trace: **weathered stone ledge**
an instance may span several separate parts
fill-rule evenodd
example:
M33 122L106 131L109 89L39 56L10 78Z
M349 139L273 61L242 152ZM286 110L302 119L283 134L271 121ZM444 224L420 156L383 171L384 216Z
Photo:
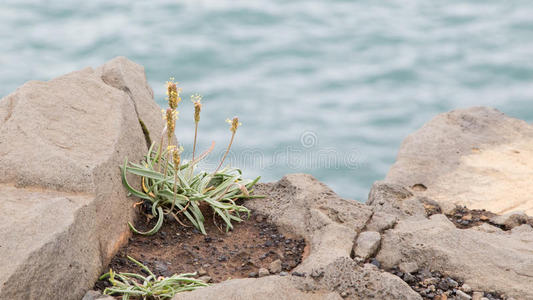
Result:
M478 107L441 114L406 139L386 179L375 183L365 204L342 198L308 174L291 174L274 183L260 184L255 191L267 198L249 200L245 204L278 226L282 232L304 238L308 246L304 260L291 274L231 280L192 292L175 295L177 299L423 299L408 283L423 275L425 298L447 299L437 295L449 287L448 299L480 299L486 292L505 299L533 299L533 232L531 215L533 211L531 180L533 176L533 127L490 108ZM0 299L81 299L130 233L126 224L136 216L131 206L136 199L128 198L120 180L119 167L126 157L133 161L142 159L149 141L157 140L162 131L159 108L154 101L142 67L124 58L117 58L96 69L87 68L46 82L30 81L0 101L0 190L3 196L0 202L0 236ZM454 211L457 205L503 214L481 224L461 230L445 214Z

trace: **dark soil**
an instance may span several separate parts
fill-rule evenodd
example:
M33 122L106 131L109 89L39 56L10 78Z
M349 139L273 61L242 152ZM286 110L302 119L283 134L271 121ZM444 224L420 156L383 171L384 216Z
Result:
M423 299L445 300L448 299L461 299L458 295L458 293L464 293L472 296L473 292L465 288L462 281L455 279L453 279L438 272L431 272L427 269L423 269L413 273L404 273L396 268L395 269L389 270L389 272L401 278L415 291L421 295ZM490 300L496 300L503 299L501 296L495 293L483 292L484 296Z
M455 224L457 228L464 229L473 227L481 225L483 223L489 223L491 218L497 215L497 214L484 210L485 209L479 210L475 209L471 210L465 207L457 207L453 212L447 215L448 219L450 220Z
M263 216L254 214L243 222L234 224L234 229L228 233L220 231L214 223L212 214L204 213L206 221L204 223L207 235L203 235L193 227L184 227L172 219L166 219L162 228L153 236L134 235L129 239L129 243L121 249L111 262L107 269L111 268L116 272L131 272L138 273L142 271L135 264L128 260L126 256L131 256L147 266L158 276L170 276L174 274L198 272L202 275L211 277L211 282L218 282L233 278L256 277L260 268L269 268L270 263L279 259L282 263L282 272L289 272L301 262L305 244L303 239L283 235L279 232L275 225L268 223ZM148 230L155 224L155 220L147 222L145 218L136 222L136 228L142 231ZM95 285L95 289L102 290L110 284L106 281L98 281ZM222 221L217 219L217 225L221 226Z

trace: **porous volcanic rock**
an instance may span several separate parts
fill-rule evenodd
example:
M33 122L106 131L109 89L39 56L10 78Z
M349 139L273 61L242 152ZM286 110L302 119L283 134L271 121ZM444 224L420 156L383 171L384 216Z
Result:
M466 229L458 229L444 214L436 214L427 219L417 219L413 218L400 221L395 228L387 231L383 234L380 251L376 257L386 269L397 266L403 262L416 262L418 266L429 268L459 279L475 290L495 292L520 299L533 299L533 292L531 288L533 272L533 228L528 225L523 225L507 232L501 231L488 232L474 228Z
M0 299L81 299L101 273L103 267L126 240L130 232L126 223L134 218L131 200L122 186L119 167L126 157L133 161L140 161L147 150L146 138L140 121L153 130L151 139L158 139L161 133L160 111L153 102L152 93L146 82L143 68L124 58L118 58L97 69L88 68L68 74L46 82L30 81L0 101L0 192L3 196L0 202L0 280Z

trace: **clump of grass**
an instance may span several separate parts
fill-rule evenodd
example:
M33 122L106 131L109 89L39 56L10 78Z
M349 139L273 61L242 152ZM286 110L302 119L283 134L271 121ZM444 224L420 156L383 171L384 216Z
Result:
M122 300L127 300L131 297L140 298L144 300L151 299L171 299L177 293L187 291L191 291L203 287L208 286L208 284L198 279L193 278L197 273L176 274L170 277L156 277L154 273L146 266L129 256L128 259L132 261L148 274L146 277L142 275L134 273L116 273L111 270L107 273L101 276L99 280L108 279L112 286L105 289L103 293L106 295L122 295Z
M197 164L213 150L214 142L207 151L196 157L196 145L201 106L201 96L195 94L191 98L194 104L194 111L195 131L193 149L193 158L188 161L183 161L181 155L183 148L177 143L173 143L175 124L178 114L177 107L181 99L179 95L181 89L177 88L172 79L167 85L169 107L164 113L166 125L157 149L154 151L155 143L151 145L143 161L138 164L126 160L122 169L122 180L129 193L140 198L151 207L151 215L158 218L156 224L151 230L144 232L139 231L129 222L130 229L138 234L147 235L155 234L162 226L164 219L164 215L170 215L178 222L184 226L189 226L184 223L182 217L201 232L206 235L204 223L205 219L201 208L208 207L213 210L213 221L218 228L215 217L219 217L224 223L226 232L233 228L232 222L242 222L244 216L249 216L251 211L236 202L241 199L262 197L251 195L252 189L260 177L253 180L242 179L242 170L229 167L221 168L234 140L237 129L241 124L236 116L230 122L231 138L225 153L216 170L212 172L197 169ZM141 177L142 191L137 190L130 185L126 177L127 173L135 174ZM165 132L168 146L164 147Z

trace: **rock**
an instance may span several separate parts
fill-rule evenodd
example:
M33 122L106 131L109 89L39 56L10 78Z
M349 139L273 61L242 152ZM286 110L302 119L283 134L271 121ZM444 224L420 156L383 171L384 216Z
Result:
M396 184L409 189L415 195L428 197L441 204L446 203L457 205L464 205L471 209L484 209L499 214L507 213L512 210L521 210L533 216L533 201L530 196L533 192L533 172L533 126L523 121L509 117L495 109L483 107L473 107L466 109L461 109L438 115L416 132L408 136L402 144L395 163L391 168L385 179L387 183ZM426 189L414 189L416 185L423 185Z
M207 275L207 272L203 267L201 268L197 271L198 276L202 276Z
M383 232L384 231L393 228L396 223L398 219L395 215L392 215L384 212L378 211L373 214L370 222L366 227L365 229L369 231Z
M354 246L354 252L356 256L366 259L374 255L379 247L381 236L378 232L368 231L360 233Z
M133 62L124 57L120 56L115 58L96 69L96 72L101 72L101 78L105 83L122 91L127 94L130 99L134 104L140 123L144 124L144 130L149 136L145 138L148 148L152 142L159 142L163 131L164 124L161 120L161 114L154 114L155 111L160 112L161 108L154 100L153 90L149 85L145 74L144 67Z
M423 299L415 292L402 280L398 277L386 272L377 269L374 265L366 264L363 268L349 258L340 258L323 269L324 275L318 282L313 280L317 287L321 287L321 289L332 290L342 293L346 291L349 295L346 299Z
M212 278L209 276L205 275L198 278L198 279L206 283L207 283L211 282Z
M423 205L418 199L414 198L412 193L401 185L381 181L377 181L373 185L370 191L367 205L371 206L374 214L381 213L395 216L401 219L416 216L420 218L425 217L425 210Z
M461 287L461 290L467 293L468 293L472 292L472 288L468 285L467 284L463 284Z
M490 222L497 225L503 226L507 229L511 229L515 227L519 226L528 222L528 215L521 211L517 211L513 212L507 213L503 215L495 216L494 217L490 219Z
M474 292L473 291L472 300L481 300L483 297L483 292Z
M460 290L457 290L456 293L457 298L460 300L469 300L473 298L464 292Z
M280 299L303 300L338 300L342 299L337 293L325 291L313 291L307 292L298 288L297 283L289 277L269 276L264 278L254 279L249 278L243 279L237 279L225 281L208 287L189 292L176 294L173 300L185 300L224 299L241 300L258 299Z
M525 232L489 233L473 229L458 229L443 215L432 215L428 220L408 219L399 221L395 228L385 232L382 237L381 248L376 257L382 264L384 268L391 268L403 261L414 261L420 266L426 266L430 269L455 278L460 278L474 290L489 290L519 298L533 298L533 292L530 287L533 274L533 253L524 250L533 248L533 232Z
M379 269L381 266L380 262L374 258L373 257L370 261L370 265L372 265Z
M255 193L267 195L267 199L253 199L247 200L245 205L255 211L255 213L263 215L277 225L282 233L299 236L307 241L310 255L297 267L297 271L309 273L314 269L327 265L340 257L350 257L354 241L357 235L365 226L372 213L369 207L356 201L343 199L338 196L325 185L309 175L303 174L289 174L276 183L260 184L256 187Z
M154 264L154 270L157 274L161 274L163 276L170 276L173 274L168 274L168 265L164 262L160 261L156 261Z
M0 101L0 190L2 197L0 204L0 283L0 299L81 299L121 245L125 243L130 233L127 224L135 215L132 205L134 200L128 197L122 185L119 166L123 164L126 157L131 161L140 161L147 150L146 137L140 124L141 119L147 128L161 126L160 110L154 102L146 80L139 86L129 86L130 79L145 76L141 70L123 72L115 77L124 81L127 88L136 91L133 99L126 91L107 84L103 79L101 71L87 68L46 82L30 81ZM135 69L137 65L125 59L120 59L124 68ZM130 178L132 184L138 188L138 179ZM141 101L152 104L151 108L140 105ZM142 120L140 114L153 117Z
M267 270L269 269L264 268L260 268L258 271L258 276L260 277L264 277L270 275L269 271Z
M418 266L416 262L404 262L400 263L399 266L398 266L401 272L402 271L404 273L413 273L417 271L418 270Z
M282 270L282 264L281 260L278 259L270 263L269 267L270 273L275 274L280 273Z

